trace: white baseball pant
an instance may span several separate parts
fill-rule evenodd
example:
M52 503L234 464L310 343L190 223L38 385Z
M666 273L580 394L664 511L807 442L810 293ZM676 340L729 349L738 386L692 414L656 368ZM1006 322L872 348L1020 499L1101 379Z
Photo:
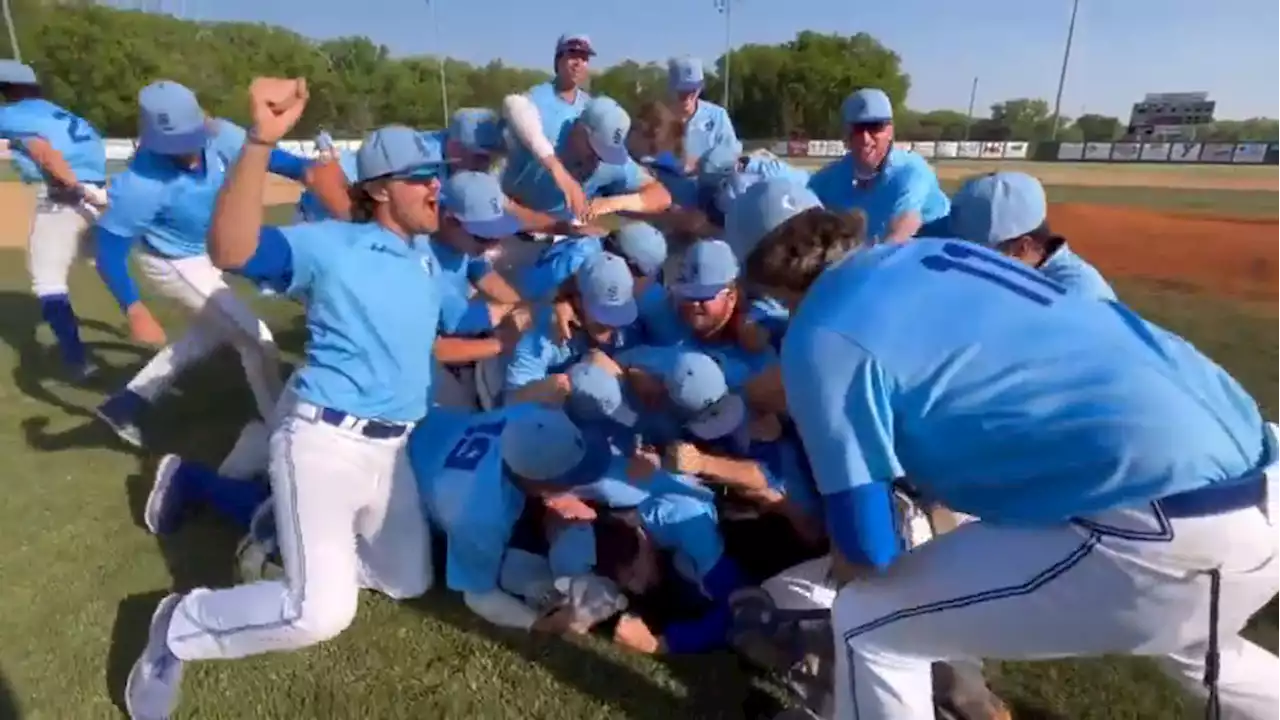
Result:
M186 333L156 354L128 384L127 388L150 402L170 387L184 368L206 357L224 343L231 343L238 353L259 413L263 419L271 420L282 388L278 352L271 332L235 294L226 283L221 273L205 255L183 258L168 258L144 251L137 256L143 273L163 295L176 300L196 315Z
M91 256L88 251L89 231L97 217L97 211L89 204L70 205L57 203L41 198L37 202L29 234L28 251L28 268L32 281L33 292L38 297L68 294L68 276L72 265L78 257Z
M1267 500L1262 506L1201 518L1168 518L1154 505L1108 512L1089 519L1089 523L1040 528L997 527L981 521L967 523L898 559L890 570L879 577L849 584L840 590L833 612L837 644L836 717L842 720L932 720L930 663L937 661L976 658L1027 660L1119 654L1157 656L1163 670L1194 694L1204 698L1203 678L1210 633L1210 568L1217 567L1221 577L1218 636L1221 658L1218 685L1223 718L1276 719L1280 700L1275 680L1280 670L1278 658L1238 636L1248 619L1277 594L1277 512L1280 471L1275 465L1267 471Z
M231 659L269 652L300 649L333 638L348 627L356 615L359 588L374 589L398 600L425 594L432 582L430 537L405 449L407 434L391 439L372 439L360 434L357 427L337 427L318 420L319 408L299 401L272 436L270 477L275 505L278 544L285 575L284 580L263 581L219 590L197 589L182 597L167 632L169 649L181 660Z

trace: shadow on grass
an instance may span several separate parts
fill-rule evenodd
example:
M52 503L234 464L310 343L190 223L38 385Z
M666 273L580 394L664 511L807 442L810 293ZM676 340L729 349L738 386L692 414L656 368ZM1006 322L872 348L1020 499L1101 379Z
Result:
M20 712L20 707L16 696L2 671L0 673L0 720L17 720L21 717Z

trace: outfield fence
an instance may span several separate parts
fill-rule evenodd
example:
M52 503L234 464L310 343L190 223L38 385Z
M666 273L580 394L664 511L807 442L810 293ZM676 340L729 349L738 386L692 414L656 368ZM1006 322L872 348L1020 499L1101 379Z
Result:
M1051 162L1277 165L1280 158L1280 144L1260 142L1222 143L1179 142L1080 142L970 141L901 141L894 144L900 149L912 151L930 160L1021 160ZM792 158L835 158L845 153L843 140L763 140L744 143L747 150L767 150L778 156ZM136 148L136 139L116 139L105 140L108 161L129 160ZM286 140L280 143L282 148L299 155L315 156L315 141ZM359 147L361 140L334 140L335 147L353 151ZM9 158L7 141L0 140L0 161Z

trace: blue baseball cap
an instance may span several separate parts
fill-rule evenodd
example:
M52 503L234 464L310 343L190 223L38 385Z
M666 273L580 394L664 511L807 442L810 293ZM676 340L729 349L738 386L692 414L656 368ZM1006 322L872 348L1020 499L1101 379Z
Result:
M380 178L434 177L441 175L444 167L444 149L439 133L421 133L409 127L398 125L390 125L375 130L364 139L357 153L356 160L358 181L363 182Z
M633 221L625 223L615 231L608 245L613 252L623 257L645 277L655 277L660 271L667 260L668 246L666 237L655 227L645 222Z
M578 270L575 275L583 306L589 320L614 328L624 327L634 322L638 315L638 309L633 296L634 280L625 260L613 253L603 252L587 260Z
M738 279L740 271L739 262L732 249L725 241L713 239L703 239L695 242L688 248L683 256L677 281L672 290L673 294L682 299L689 300L708 300L713 298Z
M173 81L161 80L144 87L138 94L139 105L140 145L151 151L165 155L185 155L202 151L210 135L208 120L195 95L189 88Z
M16 60L6 59L0 59L0 83L32 85L39 83L33 68Z
M602 163L613 165L625 165L630 158L626 145L626 141L631 127L631 119L625 110L613 99L601 96L592 98L586 105L578 120L586 130L589 144Z
M499 439L501 456L507 471L521 478L532 481L574 487L594 482L603 476L611 464L612 452L606 439L584 432L561 410L538 406L507 421Z
M626 400L620 380L600 366L590 362L580 362L571 367L567 373L571 390L566 402L565 409L573 419L583 422L593 422L606 418L626 427L634 427L640 417Z
M448 136L470 152L491 154L502 152L505 148L502 125L498 114L488 108L463 108L454 113L448 131Z
M585 34L563 34L558 38L555 53L558 56L564 53L573 52L582 53L592 57L596 55L589 37Z
M699 58L687 56L670 59L668 66L668 83L671 90L678 92L691 92L703 89L705 80L703 64Z
M730 393L724 373L715 360L706 354L694 352L681 352L664 375L664 383L674 409L682 418L685 428L701 439L714 440L734 433L746 419L746 405L739 395Z
M1042 185L1035 177L1021 172L997 172L967 180L953 198L949 222L952 233L965 240L992 247L1034 231L1045 223L1047 216L1047 199Z
M715 206L722 213L728 213L729 209L734 201L745 193L749 187L762 180L763 176L757 173L734 173L721 183L715 195Z
M888 123L893 121L893 113L892 104L886 93L879 89L873 88L865 88L854 92L845 99L841 107L841 114L845 126L870 123Z
M497 240L514 234L521 229L521 222L507 211L507 198L502 191L497 178L489 173L466 171L452 173L441 187L440 200L442 207L451 215L459 220L469 234L489 240Z
M738 258L745 259L751 254L762 239L791 218L812 208L822 206L815 193L785 175L762 179L749 186L732 204L727 213L725 227L725 238L732 247Z

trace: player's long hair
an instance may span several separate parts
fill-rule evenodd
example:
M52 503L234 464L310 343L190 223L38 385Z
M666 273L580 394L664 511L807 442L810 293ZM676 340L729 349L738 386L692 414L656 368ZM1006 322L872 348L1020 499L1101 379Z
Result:
M351 221L357 223L367 223L373 221L374 213L377 203L367 191L364 182L350 186L348 190L351 206Z
M641 105L633 116L629 145L639 145L648 149L649 154L658 155L668 151L677 158L684 158L684 138L685 122L662 100L652 100Z
M866 219L862 212L837 213L820 207L809 209L792 217L763 238L746 260L745 273L752 283L768 287L783 288L801 293L805 292L823 271L862 243L865 235Z

